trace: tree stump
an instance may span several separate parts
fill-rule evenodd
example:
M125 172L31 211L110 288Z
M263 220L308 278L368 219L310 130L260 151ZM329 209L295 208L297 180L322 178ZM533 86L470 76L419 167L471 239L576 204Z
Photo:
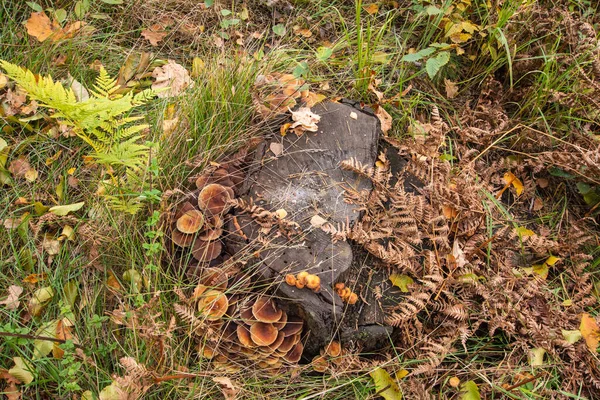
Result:
M365 350L373 349L387 342L392 329L383 325L383 313L378 301L362 299L355 305L344 304L333 288L334 284L352 275L354 283L368 278L350 270L353 265L360 264L364 271L365 263L376 263L344 241L333 242L330 236L309 222L316 214L334 224L351 224L361 216L357 207L344 202L344 188L349 187L359 190L371 190L371 182L339 167L341 161L354 158L365 165L374 165L377 155L380 130L379 121L369 109L362 109L354 103L346 102L337 103L327 102L314 107L312 111L321 116L317 133L306 132L300 137L290 133L284 137L274 135L259 146L254 155L254 167L249 173L241 191L241 197L271 211L282 209L287 212L286 219L299 223L301 234L293 238L281 236L269 239L268 245L255 246L260 227L248 215L238 215L238 223L247 239L230 244L235 252L254 243L255 255L253 263L256 267L260 282L265 282L265 286L275 285L275 295L286 312L302 317L305 321L309 335L306 342L305 355L315 355L333 338L357 342ZM301 271L319 275L322 289L316 293L307 288L299 289L284 282L285 274L295 274ZM382 273L373 275L367 268L369 282L359 282L362 288L382 278ZM275 143L276 154L271 151L271 143ZM231 231L240 228L230 226Z

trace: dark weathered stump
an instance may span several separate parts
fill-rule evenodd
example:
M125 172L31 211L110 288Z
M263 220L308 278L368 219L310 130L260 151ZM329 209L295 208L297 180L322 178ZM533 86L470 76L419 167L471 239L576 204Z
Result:
M301 236L292 240L282 236L273 239L257 253L257 267L263 281L279 283L276 292L283 307L305 319L309 334L305 351L307 355L315 354L333 338L338 337L345 341L360 340L363 348L371 349L386 339L392 329L380 325L384 314L376 310L376 300L367 306L361 301L351 306L343 303L333 289L333 285L340 280L353 264L353 249L349 243L342 241L335 242L320 229L311 226L310 219L317 214L332 223L352 223L360 216L356 206L344 202L344 189L349 186L358 190L371 189L371 183L351 172L339 169L340 161L354 158L366 165L372 165L376 162L380 129L377 118L371 113L352 104L338 103L324 103L314 107L312 111L321 116L317 133L306 132L301 137L291 134L269 138L256 152L254 171L248 177L242 196L269 210L285 209L288 214L286 218L300 224ZM282 282L286 274L302 271L317 274L321 279L321 290L316 293L307 288L299 289ZM241 215L238 220L250 244L257 238L259 227L249 216ZM275 154L269 150L271 143L277 143L284 150Z

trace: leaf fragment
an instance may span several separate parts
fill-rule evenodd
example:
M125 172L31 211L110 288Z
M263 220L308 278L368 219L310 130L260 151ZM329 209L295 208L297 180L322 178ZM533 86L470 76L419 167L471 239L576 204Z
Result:
M65 216L71 212L73 212L77 211L82 208L85 203L86 202L80 202L68 205L55 206L50 208L49 211L54 214L58 216Z
M460 400L479 400L481 399L479 389L475 382L471 380L466 382L461 386L460 395Z
M568 343L573 344L577 342L583 337L581 331L579 330L561 330L563 337Z
M398 400L402 399L402 393L396 383L392 378L387 371L379 367L378 367L370 373L370 377L371 376L375 385L376 394L382 397L386 400Z
M410 291L409 288L410 285L414 284L414 281L410 276L397 274L394 273L389 276L389 279L393 285L399 288L403 293L407 293Z
M12 368L7 371L13 377L19 381L25 384L29 384L34 381L34 376L32 372L32 367L27 364L21 357L13 357L13 361L15 364Z
M594 318L587 313L583 313L582 316L579 330L582 336L586 342L588 349L596 354L598 346L600 342L600 329Z
M20 303L19 298L23 291L22 287L14 285L10 285L8 289L8 297L5 299L0 301L0 305L5 305L6 310L14 310L18 309Z

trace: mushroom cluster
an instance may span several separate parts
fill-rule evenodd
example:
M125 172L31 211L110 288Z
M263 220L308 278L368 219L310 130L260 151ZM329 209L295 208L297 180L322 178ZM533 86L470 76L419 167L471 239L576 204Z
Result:
M250 302L241 303L237 295L233 295L229 298L220 291L212 289L202 293L198 302L198 310L211 322L222 318L218 339L203 343L202 353L204 357L215 361L220 364L226 364L231 369L232 364L255 363L260 367L270 371L277 371L287 366L295 365L301 358L304 348L301 337L304 322L299 318L290 316L276 305L274 301L267 296L260 296Z
M355 293L349 288L345 286L345 284L340 282L335 284L335 290L337 294L341 297L342 301L343 301L351 305L355 304L358 300L358 295Z
M229 212L236 203L236 191L244 179L236 165L225 163L214 167L194 180L197 189L188 194L173 211L168 225L172 254L175 260L183 260L187 274L199 280L192 296L184 300L189 307L178 307L180 318L193 324L193 333L201 341L200 354L216 365L231 369L244 365L258 364L262 370L275 372L287 367L296 365L302 355L304 348L301 338L303 326L303 319L289 315L278 306L274 300L265 295L253 295L246 278L225 247L224 228L231 218L235 224L235 217Z
M313 274L309 274L307 271L303 271L295 275L291 274L287 274L285 278L286 283L291 286L294 286L299 289L306 287L316 292L320 292L321 282L319 276Z
M343 350L341 344L337 341L331 341L328 346L321 350L319 355L315 356L312 360L311 365L316 372L324 372L331 367L335 365L338 366L342 363L343 359Z

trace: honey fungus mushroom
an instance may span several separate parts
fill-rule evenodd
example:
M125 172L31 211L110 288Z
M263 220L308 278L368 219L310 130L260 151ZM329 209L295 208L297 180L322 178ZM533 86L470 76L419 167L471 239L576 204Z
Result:
M202 297L198 302L198 311L204 315L208 320L215 321L220 319L224 316L227 311L229 305L228 300L226 296L223 292L216 290L208 290Z
M259 321L267 323L271 323L276 322L280 320L282 316L282 310L277 308L271 299L265 296L262 296L257 299L252 307L252 315Z
M204 241L198 238L194 243L192 250L192 254L195 259L201 262L208 262L213 260L219 256L222 250L222 245L220 241Z
M198 196L198 205L200 209L212 215L222 214L228 211L230 207L230 202L233 198L233 193L232 189L219 184L209 184L201 190Z
M204 224L204 216L201 211L193 209L185 212L182 216L177 219L176 223L176 227L179 232L186 234L193 234L197 232L201 229Z

